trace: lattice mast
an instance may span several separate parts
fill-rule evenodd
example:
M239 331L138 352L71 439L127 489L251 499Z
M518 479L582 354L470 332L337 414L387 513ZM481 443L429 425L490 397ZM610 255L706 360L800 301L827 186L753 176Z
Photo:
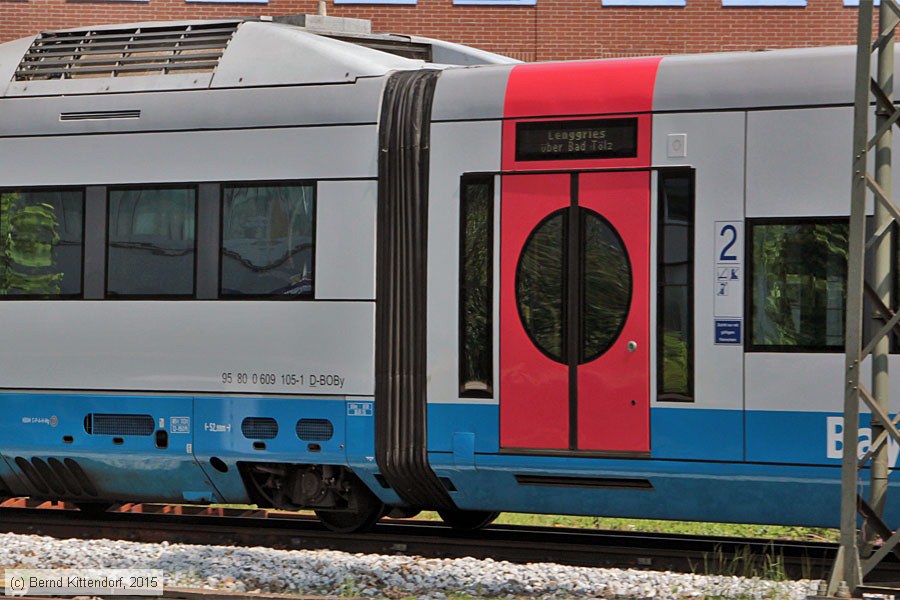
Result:
M895 0L882 0L879 17L879 34L873 43L874 0L860 0L858 23L853 146L853 168L848 263L848 279L845 341L846 345L840 549L828 587L828 595L834 595L843 581L853 593L863 585L865 576L889 553L896 552L900 532L892 532L883 519L888 483L888 440L891 435L900 444L900 434L896 426L900 419L890 420L888 364L891 333L900 321L900 313L894 314L890 295L893 269L891 236L900 213L892 201L891 155L892 129L900 116L893 103L894 31L900 19L900 8ZM858 455L861 403L871 410L872 440L870 448L861 459ZM869 341L863 338L864 297L870 301L881 325ZM866 239L866 205L869 189L874 199L875 211L874 234ZM858 514L867 523L865 534L882 538L885 543L874 553L869 541L858 534ZM870 468L869 501L858 493L860 470L868 464ZM861 370L867 359L871 359L871 393L863 384ZM870 94L876 103L875 134L869 138ZM867 251L872 255L872 283L865 282ZM875 147L874 174L869 171L869 151ZM877 56L877 80L872 78L873 55Z

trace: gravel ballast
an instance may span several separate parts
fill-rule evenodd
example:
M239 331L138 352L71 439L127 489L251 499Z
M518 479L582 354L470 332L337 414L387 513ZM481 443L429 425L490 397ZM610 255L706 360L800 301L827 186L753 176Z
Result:
M360 554L342 552L172 544L155 544L102 540L60 540L39 536L0 534L0 568L27 568L162 569L166 587L207 588L246 592L297 593L352 597L396 598L413 597L440 599L450 596L572 598L668 598L803 599L815 592L818 581L780 582L734 577L697 575L648 571L575 567L544 563L521 565L487 559L446 559Z

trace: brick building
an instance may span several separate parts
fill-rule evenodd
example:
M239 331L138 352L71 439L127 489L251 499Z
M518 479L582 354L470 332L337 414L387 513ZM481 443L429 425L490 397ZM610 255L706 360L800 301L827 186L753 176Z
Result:
M817 46L855 43L856 0L355 0L327 0L328 15L372 19L373 31L416 34L464 43L528 61ZM258 0L246 3L221 0L0 0L0 41L6 41L43 31L108 23L315 13L318 3L314 0Z

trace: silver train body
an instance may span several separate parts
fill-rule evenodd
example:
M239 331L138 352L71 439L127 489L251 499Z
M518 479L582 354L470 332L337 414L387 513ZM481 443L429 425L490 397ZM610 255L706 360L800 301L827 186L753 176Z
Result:
M0 494L69 499L89 506L118 501L252 502L315 510L334 529L361 529L383 515L437 507L452 525L479 526L501 511L834 525L838 518L843 319L840 238L849 212L853 52L837 48L531 65L440 42L396 36L334 36L282 23L249 20L113 26L52 33L0 45L0 189L8 216L0 265L32 280L0 286ZM594 312L591 268L625 291ZM568 245L532 272L525 256L543 237ZM799 253L824 265L817 271L769 260ZM22 218L28 205L51 224L29 234ZM53 260L25 256L24 240L47 246ZM479 324L470 324L473 280L480 282ZM617 248L619 276L603 270ZM152 52L167 52L169 67L153 62ZM179 35L196 47L172 51ZM470 279L468 253L482 270Z

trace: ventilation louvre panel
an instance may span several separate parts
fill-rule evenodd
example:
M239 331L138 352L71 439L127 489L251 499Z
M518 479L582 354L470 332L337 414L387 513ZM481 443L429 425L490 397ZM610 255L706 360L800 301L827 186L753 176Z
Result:
M91 435L141 436L149 436L153 434L155 427L155 420L151 415L131 414L104 414L93 413L86 415L84 422L85 432Z
M248 439L265 440L270 440L275 438L278 433L278 426L277 422L274 418L266 417L247 417L242 420L241 430L244 437Z
M176 74L181 73L206 73L214 71L239 24L235 21L223 23L180 25L109 30L89 30L42 33L35 39L16 70L15 81L24 81Z
M305 418L299 420L296 425L296 433L299 439L303 441L328 441L332 439L333 435L333 425L331 421L326 419L319 419Z

